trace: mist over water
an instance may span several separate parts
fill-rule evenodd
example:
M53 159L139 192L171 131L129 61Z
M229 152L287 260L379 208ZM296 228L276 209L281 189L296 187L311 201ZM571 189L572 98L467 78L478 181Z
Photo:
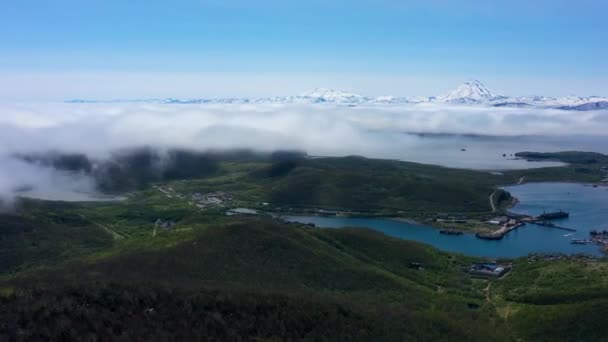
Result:
M437 164L450 167L489 170L498 170L521 169L564 165L559 162L531 162L515 157L515 153L524 151L545 152L572 151L586 151L604 153L608 153L608 137L596 136L484 136L459 135L416 135L415 144L406 145L402 155L393 158L431 164Z
M21 193L51 199L72 199L87 194L95 194L98 189L90 174L81 170L59 170L52 165L23 161L14 155L47 154L51 151L58 154L81 154L94 161L92 167L110 159L116 151L146 146L158 150L187 149L192 151L247 149L259 151L290 150L304 151L313 156L335 156L358 155L373 158L395 159L463 168L498 170L561 165L557 163L516 160L512 155L521 151L549 151L580 150L608 153L608 111L572 112L549 109L471 107L439 105L362 106L273 104L242 104L172 105L137 103L74 104L60 103L31 103L27 104L0 104L0 191L0 197L5 203Z

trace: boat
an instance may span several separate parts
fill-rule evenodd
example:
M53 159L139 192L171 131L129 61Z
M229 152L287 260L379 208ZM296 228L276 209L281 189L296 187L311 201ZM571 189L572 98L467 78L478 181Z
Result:
M476 235L475 236L480 239L491 240L499 240L503 239L504 235L505 234L492 234L476 233Z
M543 214L539 215L537 219L542 220L552 220L557 219L568 218L569 217L569 213L561 210L557 212L550 212L548 213L544 212Z
M440 230L439 232L440 234L449 235L463 235L463 232L454 230Z
M594 241L587 239L572 239L571 242L571 244L580 244L584 245L585 244L591 243Z

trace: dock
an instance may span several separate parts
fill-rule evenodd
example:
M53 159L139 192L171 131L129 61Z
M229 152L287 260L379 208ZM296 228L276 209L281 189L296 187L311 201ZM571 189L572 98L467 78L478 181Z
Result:
M489 233L477 233L475 236L480 239L491 240L501 240L505 235L511 231L516 229L524 225L524 223L515 220L511 220L505 224L499 229L493 232Z
M561 210L557 212L546 212L536 217L527 215L517 214L510 212L506 212L509 217L521 222L526 223L532 224L545 227L558 229L571 232L576 232L576 229L557 225L549 221L551 220L567 218L569 217L569 213Z
M601 246L602 251L604 251L604 253L608 253L608 230L598 231L594 230L590 232L590 240L600 246Z
M556 225L552 223L544 221L535 221L529 223L534 224L540 226L558 229L572 232L576 232L577 230L573 228L570 228Z
M547 212L535 217L533 216L523 215L507 212L508 221L503 223L503 224L497 231L486 233L478 233L474 235L478 238L489 240L500 240L508 233L526 224L532 224L540 226L562 230L572 232L578 231L574 228L570 228L557 225L549 221L549 220L565 218L569 217L569 213L561 210L557 212ZM487 221L496 224L503 221Z

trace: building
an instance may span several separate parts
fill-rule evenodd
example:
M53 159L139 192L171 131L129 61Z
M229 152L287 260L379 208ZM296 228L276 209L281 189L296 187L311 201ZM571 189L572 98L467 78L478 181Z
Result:
M501 265L494 263L475 263L470 266L469 272L470 274L479 276L488 277L500 277L509 272L511 267L507 265Z
M245 208L236 208L226 211L226 215L228 216L243 215L257 215L258 213L258 211L253 209Z
M506 223L509 221L509 217L505 216L500 216L491 219L487 221L487 223L495 225L501 225Z

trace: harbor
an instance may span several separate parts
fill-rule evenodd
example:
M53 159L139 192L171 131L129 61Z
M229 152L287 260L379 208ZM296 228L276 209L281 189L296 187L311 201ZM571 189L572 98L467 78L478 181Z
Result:
M417 241L428 244L445 251L460 253L467 255L497 259L521 257L531 255L562 255L566 256L583 255L598 257L602 256L608 243L608 234L604 234L602 230L597 231L596 236L591 236L589 232L600 227L608 227L608 189L600 187L596 188L576 183L525 183L527 184L504 188L519 199L519 203L502 216L490 218L485 217L484 226L493 226L492 232L480 238L476 234L455 228L461 222L470 222L471 218L445 213L437 215L432 224L419 223L409 220L400 220L378 217L327 215L323 213L307 213L284 216L284 221L324 228L338 228L351 227L369 228L393 237ZM572 244L572 239L590 239L595 242L582 244Z
M498 225L501 227L491 233L475 233L477 238L489 240L501 240L507 234L527 224L531 224L568 231L576 232L577 230L573 228L563 227L549 221L554 220L568 218L570 214L567 212L560 210L553 212L543 212L543 214L536 216L531 216L518 214L507 212L507 216L492 219L486 222L490 224Z
M598 245L604 252L608 252L608 230L604 230L600 231L596 230L589 231L589 237L585 239L572 239L570 243L581 245L594 244Z
M535 183L505 187L514 197L518 198L519 202L507 212L508 216L529 224L540 227L564 231L563 238L574 248L592 248L599 245L601 252L608 253L608 229L598 229L598 227L608 227L608 216L605 210L608 205L608 188L597 184L567 183Z

